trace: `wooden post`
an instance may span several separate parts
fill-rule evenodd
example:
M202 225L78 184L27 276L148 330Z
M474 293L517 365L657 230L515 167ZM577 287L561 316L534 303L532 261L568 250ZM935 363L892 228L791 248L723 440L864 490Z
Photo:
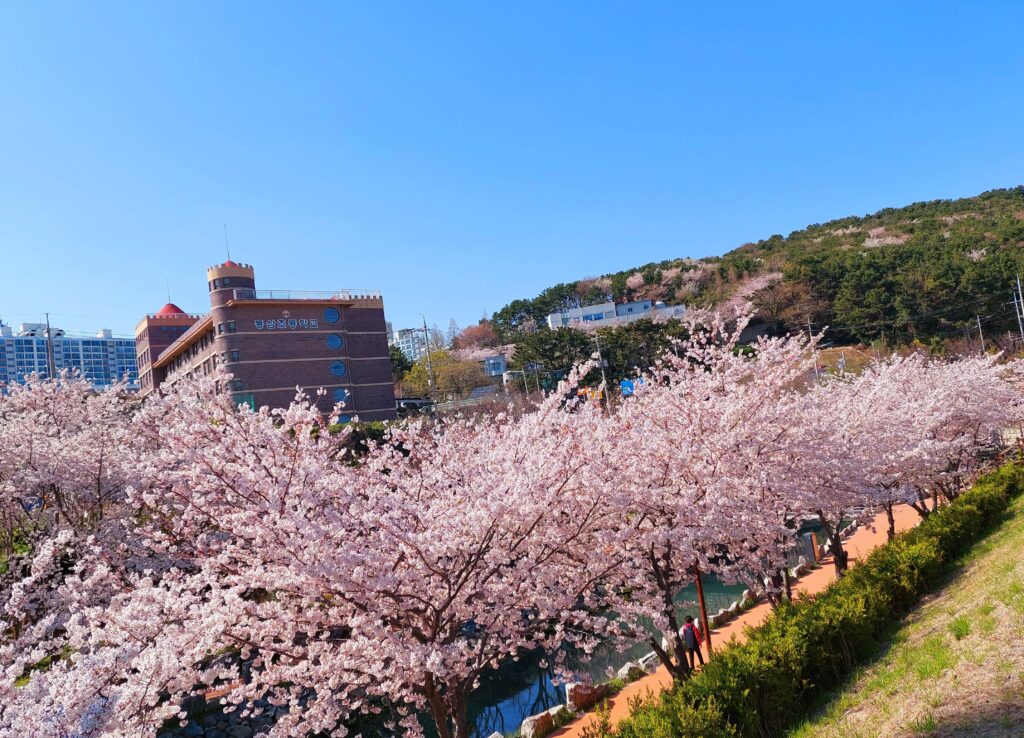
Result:
M694 573L701 619L708 651L709 659L712 651L711 634L711 630L706 611L706 606L701 576L698 567L694 564L693 571Z

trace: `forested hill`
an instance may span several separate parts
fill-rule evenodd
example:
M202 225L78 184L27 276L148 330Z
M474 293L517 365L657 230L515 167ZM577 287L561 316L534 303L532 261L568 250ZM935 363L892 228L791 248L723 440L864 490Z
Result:
M493 314L494 327L501 338L511 340L526 327L543 324L545 316L566 306L585 305L609 300L652 299L707 307L752 300L761 319L778 331L806 329L809 320L816 329L830 325L829 340L870 341L881 337L894 342L916 340L931 342L966 334L980 319L987 335L1018 329L1012 303L1011 283L1024 265L1024 187L990 191L971 198L922 202L899 208L887 208L863 217L851 216L741 246L721 257L699 259L679 258L549 288L533 299L516 300Z

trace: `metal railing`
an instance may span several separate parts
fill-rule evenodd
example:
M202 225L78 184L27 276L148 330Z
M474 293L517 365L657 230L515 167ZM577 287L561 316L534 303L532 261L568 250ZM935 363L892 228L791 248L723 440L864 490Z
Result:
M381 294L379 290L360 289L345 289L334 291L280 290L234 289L233 294L234 299L239 300L309 300L313 301L336 300L344 301L362 299L381 299Z

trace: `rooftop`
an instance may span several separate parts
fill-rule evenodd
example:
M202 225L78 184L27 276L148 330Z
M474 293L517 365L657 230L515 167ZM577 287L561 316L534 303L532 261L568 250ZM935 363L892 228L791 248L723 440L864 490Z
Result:
M181 308L174 304L169 302L162 307L154 316L179 316L188 315Z

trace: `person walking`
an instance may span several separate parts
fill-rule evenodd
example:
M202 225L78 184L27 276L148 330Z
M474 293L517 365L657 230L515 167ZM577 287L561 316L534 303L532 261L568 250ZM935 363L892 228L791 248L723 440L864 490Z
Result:
M704 663L700 646L702 638L702 635L692 616L687 616L682 630L684 643L686 648L688 661L691 670L695 668L695 658L702 666Z

